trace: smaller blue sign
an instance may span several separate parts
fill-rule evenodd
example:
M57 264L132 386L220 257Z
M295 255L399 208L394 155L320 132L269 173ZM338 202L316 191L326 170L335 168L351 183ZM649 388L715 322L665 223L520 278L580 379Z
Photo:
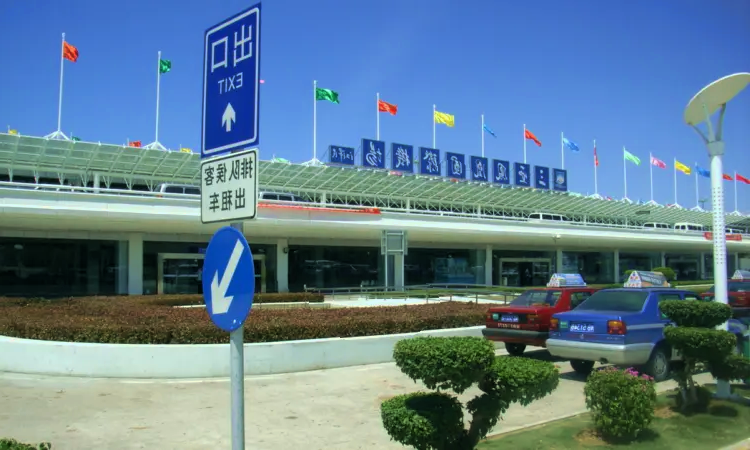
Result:
M471 165L470 167L472 180L474 181L487 182L489 169L488 164L488 159L484 157L471 156Z
M568 191L568 183L567 170L563 169L553 169L553 189L556 191L560 191L564 192Z
M386 146L384 141L380 141L362 138L362 166L368 168L385 169L386 150L385 151Z
M451 152L446 152L446 177L462 179L466 179L465 155Z
M350 165L355 165L355 149L351 147L345 147L341 146L331 145L329 148L330 162L335 164Z
M441 172L440 157L440 150L430 148L420 147L420 173L426 175L440 176Z
M554 273L551 278L546 287L583 287L587 285L584 280L580 274Z
M251 250L243 234L238 230L231 227L223 227L216 232L211 239L206 252L202 275L202 284L207 312L216 326L225 331L230 332L236 330L243 324L249 313L253 303L255 288L255 270Z
M493 159L493 182L498 184L509 185L511 175L510 162L505 160Z
M535 169L535 187L538 189L550 189L550 169L547 167L539 166L535 166L534 171Z
M514 177L516 186L525 187L531 187L531 180L530 165L528 164L515 162L514 165L514 171L515 175Z
M414 149L412 145L408 145L395 143L392 143L391 154L391 168L396 171L412 173L414 172Z

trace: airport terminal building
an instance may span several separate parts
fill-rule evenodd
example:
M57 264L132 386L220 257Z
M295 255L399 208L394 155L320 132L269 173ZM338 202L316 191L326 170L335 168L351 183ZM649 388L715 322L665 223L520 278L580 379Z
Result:
M589 284L621 282L624 270L669 266L684 280L712 278L712 242L703 235L711 227L711 213L587 197L568 192L516 187L437 176L336 165L300 165L278 160L259 162L259 218L245 223L244 232L252 249L256 270L256 289L261 293L385 285L386 265L380 249L383 230L406 231L408 253L389 256L387 285L398 287L431 283L451 283L514 286L544 285L554 272L581 273ZM0 296L41 296L199 293L202 262L209 238L221 225L203 225L200 218L200 154L0 134ZM729 214L726 223L736 238L727 242L729 272L750 267L750 217Z

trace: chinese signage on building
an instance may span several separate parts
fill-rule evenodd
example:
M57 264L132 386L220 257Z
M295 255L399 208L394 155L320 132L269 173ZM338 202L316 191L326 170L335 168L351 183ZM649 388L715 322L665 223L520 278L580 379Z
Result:
M254 219L257 211L258 181L258 149L253 149L205 160L201 163L201 219L203 223L227 222Z

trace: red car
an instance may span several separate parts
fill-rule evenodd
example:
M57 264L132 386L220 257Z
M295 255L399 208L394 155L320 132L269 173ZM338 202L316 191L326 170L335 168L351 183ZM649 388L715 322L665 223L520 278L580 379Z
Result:
M506 306L496 307L490 307L486 317L486 327L482 331L484 337L489 340L503 342L509 354L517 356L523 354L527 345L544 347L549 334L550 320L553 314L573 309L598 290L587 287L581 276L577 274L554 274L546 288L530 289L517 297Z
M746 307L750 308L750 271L737 270L729 280L727 284L728 304L732 307ZM710 289L700 295L701 298L708 300L714 300L714 285Z

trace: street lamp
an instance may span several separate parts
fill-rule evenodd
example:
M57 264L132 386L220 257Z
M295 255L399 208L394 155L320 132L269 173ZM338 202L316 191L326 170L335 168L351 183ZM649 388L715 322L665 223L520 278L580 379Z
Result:
M723 123L727 103L744 89L750 82L750 73L737 73L722 78L713 82L705 87L692 98L685 109L684 118L685 122L695 130L706 144L711 161L710 165L713 224L713 234L714 293L716 301L728 304L725 221L723 186L723 166L722 157L724 153L724 143L722 139ZM717 398L729 398L731 394L730 386L727 380L717 380ZM719 110L719 116L715 131L711 121L711 116ZM698 127L699 123L706 121L706 135Z

